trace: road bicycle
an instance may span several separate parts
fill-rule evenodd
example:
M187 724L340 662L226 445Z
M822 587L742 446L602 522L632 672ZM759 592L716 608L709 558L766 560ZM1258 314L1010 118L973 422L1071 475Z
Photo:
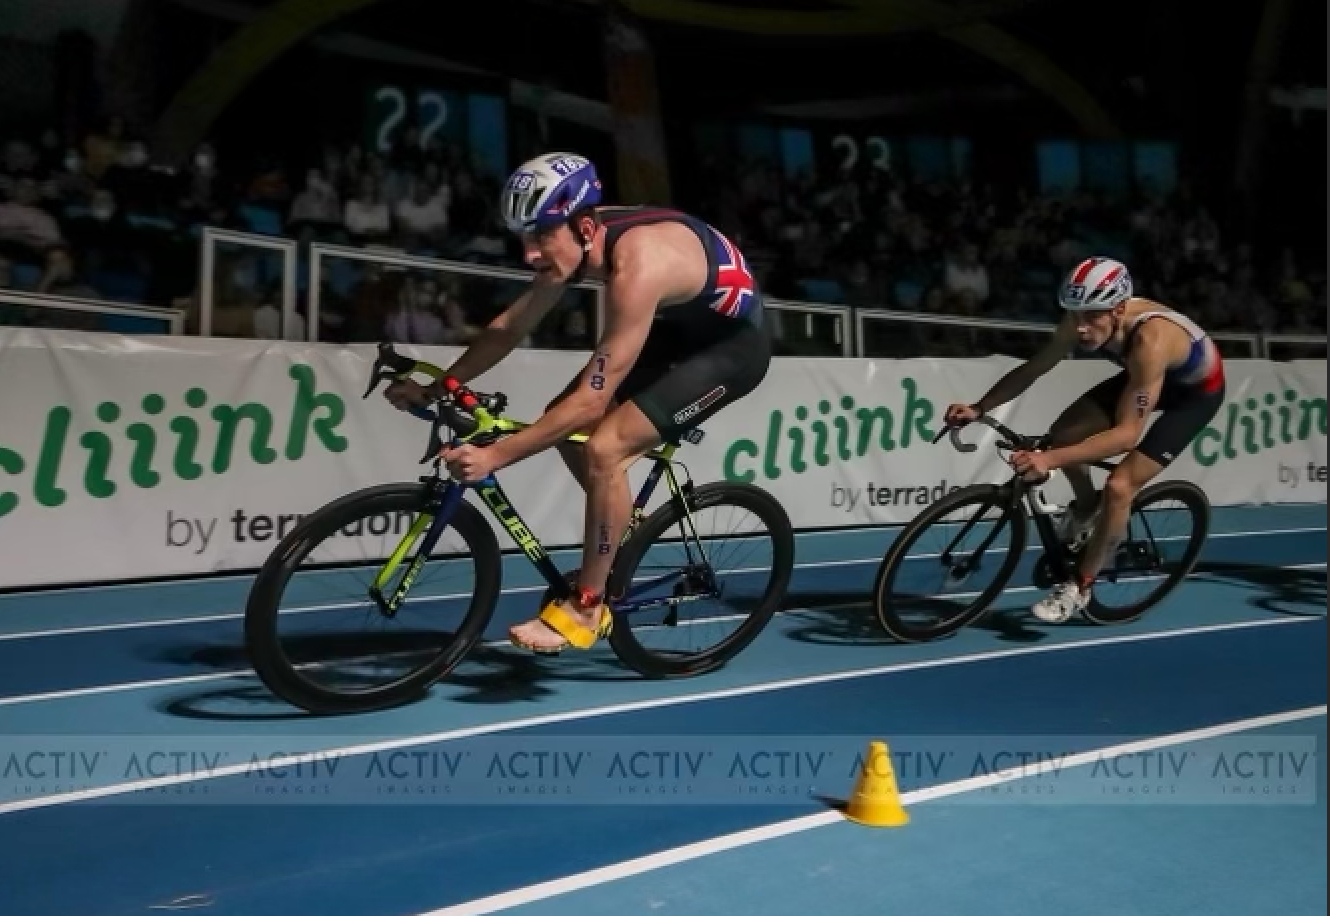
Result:
M1018 472L1005 484L976 484L955 490L925 509L904 528L884 557L875 577L872 600L880 625L895 641L922 642L949 636L981 618L1013 578L1024 557L1031 516L1043 550L1031 569L1034 587L1042 589L1073 578L1081 548L1062 544L1051 517L1060 509L1048 501L1043 488L1047 481L1028 482ZM1211 507L1201 488L1183 480L1167 480L1145 487L1134 499L1127 532L1096 582L1113 584L1135 577L1158 585L1143 598L1119 608L1103 603L1098 587L1083 615L1091 623L1102 625L1126 624L1137 620L1165 597L1194 569L1210 528ZM905 571L921 573L937 566L944 584L966 585L986 564L997 564L997 577L986 588L957 595L975 600L955 614L935 614L931 623L911 620L912 605L935 610L940 599L894 586ZM1155 537L1152 522L1158 503L1180 501L1191 520L1190 534L1184 538ZM974 420L998 433L997 451L1037 451L1047 448L1050 436L1032 437L1021 436L987 415ZM939 550L912 555L910 550L929 530L939 530L946 545ZM973 453L978 446L960 441L961 426L944 426L933 442L949 434L952 445L962 453ZM1004 530L1009 532L1009 542L995 558L988 553ZM971 553L957 547L972 532L981 542ZM973 508L978 509L962 522L944 522L949 515ZM1185 539L1179 559L1160 547ZM1091 466L1109 472L1115 463L1101 460ZM979 524L989 510L997 508L997 518Z
M460 385L437 366L398 354L388 342L379 345L365 399L383 382L422 374L444 380L446 391L434 408L411 408L412 415L431 423L430 442L421 463L433 460L432 471L418 480L372 486L338 498L299 521L270 554L251 588L245 615L245 640L256 674L275 695L309 712L323 714L373 711L410 702L453 671L482 639L502 593L502 554L495 533L480 511L463 498L472 488L546 584L543 601L572 596L578 570L561 571L493 475L476 485L464 485L442 475L440 452L444 441L487 446L530 425L504 416L508 398L502 393L484 394ZM614 619L608 642L620 661L643 676L653 678L695 676L716 670L738 654L761 632L785 598L794 565L794 532L786 511L768 492L745 482L713 482L694 486L690 472L674 457L683 442L701 443L702 429L693 428L644 456L654 463L636 497L627 529L619 542L606 592ZM454 632L411 637L388 656L420 659L420 664L387 682L367 687L359 674L349 684L327 685L316 678L329 664L318 657L299 659L304 643L285 647L278 634L279 607L297 569L315 548L372 519L404 514L411 519L408 531L386 557L371 561L377 568L372 582L358 597L376 625L397 619L422 572L431 564L462 562L431 556L446 530L460 537L476 569L461 597L469 604ZM701 651L675 652L647 649L635 633L651 610L665 615L656 627L679 628L679 607L692 602L725 598L729 589L697 534L696 515L718 507L748 511L764 524L772 542L763 562L732 573L739 577L770 571L770 581L759 590L734 589L731 597L750 595L746 614L728 614L719 619L745 618L730 637ZM672 545L684 555L679 565L638 577L639 568ZM667 482L670 497L649 515L644 512L662 476ZM351 640L349 663L364 662L368 640ZM567 441L584 443L588 436L574 433ZM660 597L645 597L649 591L664 589ZM666 537L677 526L677 540Z

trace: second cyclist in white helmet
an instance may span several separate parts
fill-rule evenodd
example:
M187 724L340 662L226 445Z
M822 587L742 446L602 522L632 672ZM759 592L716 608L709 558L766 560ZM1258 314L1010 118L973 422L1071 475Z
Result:
M1090 603L1091 586L1123 537L1135 495L1175 460L1207 426L1224 403L1225 389L1224 363L1212 339L1193 320L1159 303L1136 295L1131 274L1122 262L1101 256L1084 260L1067 273L1058 289L1058 301L1065 314L1050 342L1030 359L1007 374L973 405L953 404L947 411L948 422L962 424L1018 397L1075 349L1111 360L1123 369L1075 400L1052 427L1052 446L1048 451L1015 453L1012 466L1032 481L1059 469L1065 473L1075 492L1075 500L1063 520L1061 534L1068 543L1081 549L1075 580L1059 584L1032 609L1038 619L1051 623L1065 622ZM1099 494L1084 465L1125 454ZM1146 433L1147 421L1157 412L1161 415Z

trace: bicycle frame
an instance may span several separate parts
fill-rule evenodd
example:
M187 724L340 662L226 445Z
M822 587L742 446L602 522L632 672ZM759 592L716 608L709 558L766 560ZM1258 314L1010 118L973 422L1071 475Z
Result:
M1060 579L1072 578L1076 554L1067 549L1058 536L1049 514L1037 505L1032 483L1027 481L1019 474L1013 474L1012 478L1002 486L1006 512L1010 513L1016 503L1023 500L1043 547L1053 575ZM1047 436L1032 438L1019 435L998 421L986 416L975 421L991 428L1005 439L998 447L1014 450L1039 450L1047 446ZM960 427L951 427L950 432L953 445L960 452L974 452L977 445L959 442ZM943 555L950 556L951 550L969 532L981 515L977 515L966 523ZM995 524L984 542L974 554L975 558L982 556L995 538L1001 526ZM1112 461L1100 460L1087 465L1111 473L1116 466ZM1142 515L1142 522L1152 546L1156 546L1146 518ZM945 426L934 441L938 441L949 432Z
M377 574L370 591L383 613L394 615L424 567L467 489L475 489L486 507L543 578L556 598L563 601L572 598L572 586L556 566L538 537L530 529L493 474L475 485L440 478L438 429L444 415L417 408L410 413L433 424L429 455L433 455L433 473L420 479L431 491L431 499ZM635 499L627 525L615 550L623 548L645 516L645 510L663 475L673 498L681 502L681 520L686 520L693 539L698 537L686 496L692 487L691 479L681 483L674 469L674 457L681 444L672 440L642 455L654 463ZM505 436L521 431L532 424L496 415L473 398L474 430L450 440L453 448L464 443L488 445ZM381 343L376 372L380 377L379 362L394 366L392 377L405 377L415 370L442 379L444 371L433 365L396 356L389 345ZM628 594L611 602L615 613L629 613L660 602L631 600L641 592L672 577L673 572L631 587ZM423 533L424 538L392 595L386 599L382 595ZM696 561L688 541L690 531L682 532L690 568ZM573 433L564 440L576 444L585 444L589 437L584 433ZM691 430L682 439L695 444L702 440L701 430Z

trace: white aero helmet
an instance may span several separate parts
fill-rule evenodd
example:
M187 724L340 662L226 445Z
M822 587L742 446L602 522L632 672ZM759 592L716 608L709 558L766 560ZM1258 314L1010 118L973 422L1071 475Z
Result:
M585 157L571 153L546 153L527 161L510 175L501 193L500 208L505 225L512 232L539 231L565 224L572 213L581 208L595 205L601 201L601 184L593 164Z
M1058 301L1063 309L1069 311L1091 311L1110 310L1133 296L1133 284L1130 273L1125 265L1116 260L1100 257L1092 257L1081 262L1068 273L1058 290Z

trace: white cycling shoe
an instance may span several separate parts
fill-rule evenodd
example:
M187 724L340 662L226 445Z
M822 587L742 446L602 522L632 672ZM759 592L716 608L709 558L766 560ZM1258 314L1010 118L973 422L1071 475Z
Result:
M1032 607L1032 612L1036 618L1045 623L1054 624L1064 623L1084 610L1089 604L1091 599L1089 591L1083 591L1076 582L1065 582L1054 587L1050 594Z

